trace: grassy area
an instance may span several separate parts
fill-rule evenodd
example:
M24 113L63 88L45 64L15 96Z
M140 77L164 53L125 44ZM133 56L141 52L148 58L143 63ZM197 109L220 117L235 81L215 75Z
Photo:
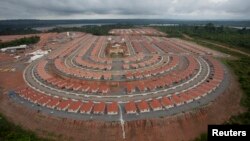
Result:
M230 60L232 61L227 60L226 63L234 72L238 77L241 87L245 94L242 99L241 101L242 105L246 107L247 108L247 112L244 113L237 116L233 116L230 120L225 123L228 124L250 124L250 57L241 57L240 59L236 60Z
M197 138L193 141L207 141L207 133L204 133L202 134Z
M38 36L33 36L31 37L25 37L20 39L12 40L14 41L4 42L0 42L0 48L2 48L21 45L27 44L25 45L34 44L40 41L40 37Z
M50 140L39 138L33 133L33 132L22 129L20 126L17 126L10 122L4 117L0 114L0 140L3 141L48 141Z

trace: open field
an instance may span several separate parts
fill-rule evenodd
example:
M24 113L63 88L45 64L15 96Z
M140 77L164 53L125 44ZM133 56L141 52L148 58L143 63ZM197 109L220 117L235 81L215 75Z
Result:
M39 34L30 34L28 35L10 35L0 36L0 41L3 42L7 42L19 39L26 37L26 38L38 35Z

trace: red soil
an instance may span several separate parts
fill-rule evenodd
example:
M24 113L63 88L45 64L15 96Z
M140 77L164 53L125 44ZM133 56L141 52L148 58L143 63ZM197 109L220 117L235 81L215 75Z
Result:
M48 39L55 37L57 34L55 33L43 33L41 34L37 34L40 36L40 40L36 45L40 47L42 47L46 45L48 41Z
M0 60L1 62L12 61L16 59L14 57L9 55L9 54L0 53Z
M0 36L1 43L2 42L7 42L18 39L22 38L27 37L35 36L37 34L30 34L28 35L8 35Z
M39 43L39 44L46 43L42 41L47 41L48 38L56 34L57 33L42 33L40 34L35 34L21 35L10 35L0 36L0 41L3 42L7 42L22 38L27 37L27 38L29 37L36 36L40 36L41 40Z
M18 71L14 72L1 72L0 75L0 89L1 87L5 89L3 90L9 90L14 89L18 87L24 86L25 84L23 79L22 72Z

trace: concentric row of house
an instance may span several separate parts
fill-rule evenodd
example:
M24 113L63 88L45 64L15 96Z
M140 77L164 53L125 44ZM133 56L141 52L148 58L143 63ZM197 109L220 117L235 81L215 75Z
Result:
M47 56L29 65L26 69L23 76L27 84L27 87L17 89L16 92L20 97L32 103L48 108L61 111L77 113L84 115L86 114L103 115L115 115L122 113L133 116L133 115L155 111L166 111L170 108L174 108L183 105L199 100L208 95L217 91L223 82L225 74L224 69L219 62L214 59L206 52L202 50L195 50L188 44L177 42L175 40L164 37L144 36L148 34L140 34L142 29L132 29L124 30L112 30L113 33L125 33L118 36L95 36L87 34L83 34L61 47L53 51ZM131 32L138 32L138 35L132 34L128 34ZM151 31L147 29L145 33Z

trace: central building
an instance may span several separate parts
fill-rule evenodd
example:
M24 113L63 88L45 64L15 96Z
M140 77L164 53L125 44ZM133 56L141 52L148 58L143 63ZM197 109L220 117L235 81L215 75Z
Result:
M129 56L129 54L127 46L124 40L124 38L119 42L112 40L111 36L109 39L108 37L108 41L106 49L105 47L106 56L113 58L125 57Z

